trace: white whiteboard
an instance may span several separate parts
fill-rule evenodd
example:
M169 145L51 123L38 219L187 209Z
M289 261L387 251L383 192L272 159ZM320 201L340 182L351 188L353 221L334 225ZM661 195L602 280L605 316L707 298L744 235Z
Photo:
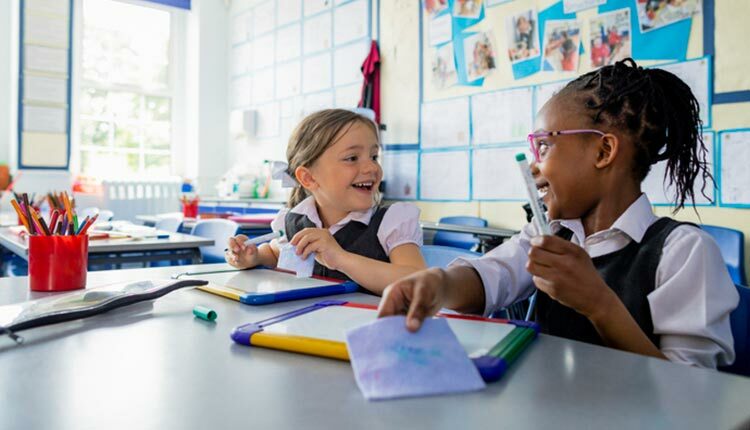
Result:
M651 171L642 183L642 191L646 193L649 199L652 204L669 205L674 204L676 197L676 193L674 187L669 187L669 180L665 179L666 167L667 162L664 160L651 167ZM694 186L695 198L695 203L702 205L710 205L716 198L716 191L711 185L710 181L706 184L700 176L696 178ZM718 181L715 173L714 162L715 158L714 143L714 133L708 132L703 135L704 144L708 151L706 157L709 172L714 176L714 180ZM705 183L706 187L704 191L709 198L704 197L701 191Z
M436 148L468 146L470 137L469 116L469 100L465 98L458 98L423 104L421 112L421 134L420 139L422 148Z
M420 163L420 190L419 195L421 200L450 200L467 201L470 197L470 167L468 151L442 151L438 152L425 152L421 154Z
M416 199L417 194L418 164L419 154L415 151L397 151L395 152L385 152L383 156L383 163L384 179L386 183L385 197L389 199Z
M710 93L712 88L710 67L711 62L708 56L703 58L670 64L657 66L659 68L671 72L681 79L690 87L698 102L700 107L700 117L705 128L711 127L711 118L710 114L711 104L711 97Z
M721 204L733 206L750 206L750 168L748 168L748 160L750 160L750 130L740 130L738 131L729 131L720 133L720 146L721 150L720 159L721 170L720 174L721 194Z
M517 142L523 142L531 131L533 127L533 91L531 87L514 89L480 94L471 97L472 139L474 145Z
M521 201L527 199L524 182L518 164L515 159L515 155L520 152L527 152L525 146L478 149L473 151L472 162L472 200L516 200Z

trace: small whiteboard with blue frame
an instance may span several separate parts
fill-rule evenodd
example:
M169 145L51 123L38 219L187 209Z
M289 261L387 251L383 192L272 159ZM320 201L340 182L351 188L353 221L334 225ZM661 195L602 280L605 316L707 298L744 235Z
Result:
M750 208L750 168L748 168L748 160L750 160L750 128L721 131L719 139L719 164L718 168L720 180L720 205L727 207Z

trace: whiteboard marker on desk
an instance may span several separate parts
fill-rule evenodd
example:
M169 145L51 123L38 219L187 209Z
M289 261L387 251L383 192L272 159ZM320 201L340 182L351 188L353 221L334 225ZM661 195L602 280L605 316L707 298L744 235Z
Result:
M274 239L279 238L284 236L284 231L282 230L273 232L246 240L243 245L246 246L250 244L257 245ZM225 248L225 252L228 251L228 248Z
M551 235L551 231L547 222L545 214L540 204L538 192L526 157L522 152L515 155L518 163L526 186L529 201L533 215L533 219L537 232L543 235ZM525 319L528 322L533 314L537 297L537 291L529 299L529 307Z

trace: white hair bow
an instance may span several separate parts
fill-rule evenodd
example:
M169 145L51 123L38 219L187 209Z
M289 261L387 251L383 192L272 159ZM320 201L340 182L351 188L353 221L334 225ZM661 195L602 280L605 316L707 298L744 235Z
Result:
M281 184L283 188L290 188L294 187L298 185L296 180L289 174L288 169L289 167L287 162L281 161L270 161L270 165L272 174L272 178L277 180L281 180Z

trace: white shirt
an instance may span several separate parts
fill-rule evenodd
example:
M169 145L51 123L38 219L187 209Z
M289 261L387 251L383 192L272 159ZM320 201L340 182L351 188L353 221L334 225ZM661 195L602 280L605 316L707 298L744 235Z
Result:
M665 240L662 256L656 270L655 290L647 296L653 321L654 333L660 336L660 350L671 361L712 368L733 363L735 355L729 317L731 311L737 307L739 296L726 268L718 247L710 235L700 229L690 225L680 225L671 232ZM478 272L484 285L486 305L485 315L529 296L535 291L531 276L526 270L527 254L530 248L529 240L538 233L529 223L518 234L480 258L471 260L461 258L451 264L471 266ZM553 233L565 227L573 232L571 242L582 246L592 258L621 250L632 241L640 242L646 231L658 218L654 214L648 199L644 193L615 221L611 228L586 237L580 219L551 221L550 226Z
M377 233L378 241L389 257L392 250L401 245L411 243L422 246L423 242L423 234L419 223L420 209L413 204L402 202L398 202L391 205L384 215ZM318 228L322 228L322 222L318 213L314 198L309 196L292 209L282 209L271 223L272 230L277 231L285 229L285 219L288 212L304 215ZM368 226L374 212L374 207L362 212L351 212L341 220L327 229L333 235L351 221L358 221Z

